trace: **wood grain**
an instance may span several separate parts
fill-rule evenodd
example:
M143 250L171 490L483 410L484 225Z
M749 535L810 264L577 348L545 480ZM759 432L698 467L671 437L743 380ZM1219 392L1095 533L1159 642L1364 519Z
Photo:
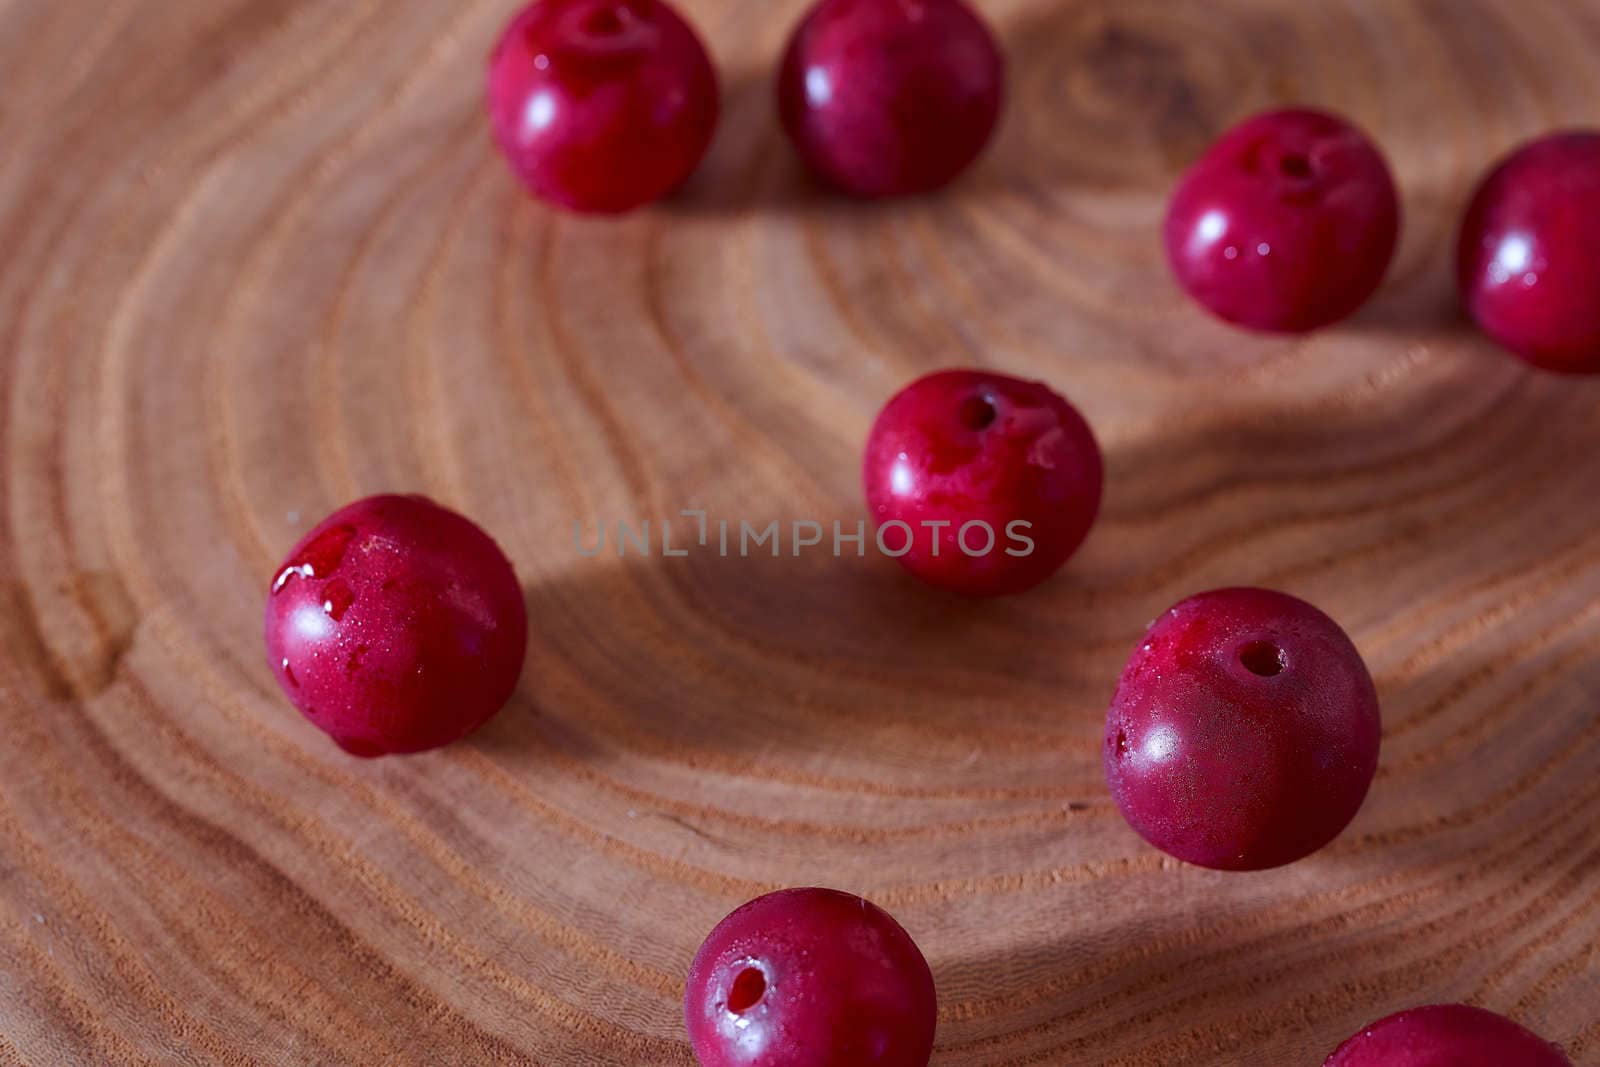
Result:
M1462 999L1512 1014L1588 1063L1600 1062L1600 387L1523 372L1459 323L1448 276L1454 225L1475 175L1511 143L1556 125L1600 122L1600 4L1589 0L997 0L985 4L1012 57L1012 102L1002 135L979 169L945 197L866 207L821 196L798 174L773 120L768 78L797 0L688 2L726 75L726 116L710 160L675 202L618 222L557 217L525 199L491 153L479 111L482 60L511 0L0 0L0 1024L0 1061L33 1064L690 1064L679 1018L682 974L701 936L732 906L770 887L818 882L864 893L895 912L927 951L942 993L937 1064L1313 1064L1360 1023L1413 1003ZM1259 876L1221 875L1166 862L1127 831L1104 794L1097 749L1104 705L1126 652L1151 616L1189 592L1224 583L1274 584L1316 601L1348 626L1378 677L1387 725L1380 780L1354 827L1316 858ZM735 520L860 519L857 454L876 406L914 374L958 363L1047 378L1079 401L1109 452L1104 520L1066 573L1029 597L975 606L930 594L882 558L581 558L571 524L669 518L688 507ZM382 490L423 491L477 518L502 541L526 582L532 625L528 670L516 702L477 738L434 755L364 764L345 757L282 701L262 660L260 605L273 564L313 521L351 498ZM1192 310L1167 281L1155 232L1169 182L1214 133L1249 110L1288 100L1345 110L1391 151L1408 210L1403 247L1380 296L1349 324L1302 340L1245 337Z

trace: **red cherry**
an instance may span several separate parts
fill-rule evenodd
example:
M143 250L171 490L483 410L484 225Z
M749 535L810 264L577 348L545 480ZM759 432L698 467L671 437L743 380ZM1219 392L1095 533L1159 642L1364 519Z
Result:
M913 940L889 914L859 897L829 889L801 888L772 893L747 903L722 920L701 945L688 974L684 1013L691 1044L702 1067L927 1067L936 1026L936 993L930 969Z
M1497 165L1480 185L1465 216L1458 248L1458 285L1467 311L1487 335L1532 365L1569 374L1600 374L1600 132L1582 131L1553 135L1524 146Z
M1572 1067L1566 1056L1556 1047L1508 1019L1482 1009L1456 1004L1421 1007L1398 1013L1371 1024L1339 1046L1325 1062L1324 1067Z
M488 80L488 107L495 139L522 181L540 198L579 212L612 213L626 211L668 195L688 178L710 146L719 113L718 82L707 53L692 28L664 0L536 0L509 23L491 57Z
M1380 740L1380 717L1375 687L1359 654L1340 626L1316 608L1285 593L1237 587L1204 593L1178 603L1151 626L1126 666L1107 715L1103 759L1111 795L1129 824L1155 847L1187 862L1218 869L1259 871L1308 856L1337 836L1356 814L1375 774Z
M781 119L801 158L819 177L841 190L862 197L882 197L927 192L949 183L973 162L988 142L998 121L1004 88L1004 61L993 34L962 0L823 0L812 9L791 38L777 83Z
M1398 237L1400 210L1394 183L1382 155L1361 132L1337 116L1310 110L1282 110L1257 115L1226 132L1182 177L1170 202L1164 228L1165 249L1177 280L1192 297L1224 320L1259 331L1306 332L1341 319L1362 305L1378 287L1389 265Z
M445 745L477 729L502 708L516 687L525 652L527 625L521 591L510 563L492 540L474 523L419 496L374 496L341 508L311 531L288 555L272 583L264 614L268 661L289 700L348 752L365 757L422 751Z
M865 449L863 472L867 504L879 528L878 543L921 579L972 597L1017 593L1039 584L1060 568L1085 538L1097 514L1102 490L1102 459L1092 432L1074 406L1043 384L979 370L950 370L920 378L891 399L877 417Z

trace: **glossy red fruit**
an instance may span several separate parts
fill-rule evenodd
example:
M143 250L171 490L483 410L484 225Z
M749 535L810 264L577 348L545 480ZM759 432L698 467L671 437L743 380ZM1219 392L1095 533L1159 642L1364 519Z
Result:
M1180 180L1169 205L1164 227L1165 251L1178 282L1194 299L1226 321L1261 331L1301 332L1327 325L1353 312L1375 292L1388 268L1398 237L1400 210L1394 182L1382 155L1360 131L1335 115L1299 109L1267 112L1235 126L1214 143Z
M1371 1024L1342 1044L1325 1062L1324 1067L1572 1067L1566 1056L1556 1047L1508 1019L1481 1009L1458 1004L1426 1006L1398 1013Z
M688 974L684 1013L690 1041L702 1067L926 1067L931 1055L936 1023L936 992L929 967L913 940L886 912L858 897L829 889L803 888L774 892L743 905L718 924L699 949Z
M268 661L290 701L349 753L364 757L416 752L443 746L475 730L502 708L516 687L525 652L527 625L522 594L511 565L496 544L475 524L423 497L386 495L362 499L330 515L290 552L273 580L264 613Z
M864 451L863 474L867 503L878 528L878 544L920 578L971 597L1005 595L1029 589L1055 573L1086 537L1100 506L1103 476L1101 455L1089 426L1069 402L1040 383L980 370L950 370L920 378L891 399L877 417Z
M1258 870L1289 863L1316 851L1339 834L1357 813L1376 771L1380 739L1379 707L1373 682L1355 646L1335 622L1312 605L1284 593L1236 587L1204 593L1182 601L1153 623L1127 664L1107 715L1102 758L1111 794L1128 823L1152 845L1186 862L1217 869Z
M1458 285L1467 311L1487 335L1532 365L1568 374L1600 374L1600 131L1576 131L1550 136L1522 147L1498 165L1480 185L1465 216L1458 248Z
M779 110L785 128L803 161L821 178L841 190L862 197L882 197L927 192L951 182L976 159L990 139L999 117L1004 89L1004 61L991 31L962 0L823 0L812 9L791 38L778 79Z
M678 13L663 0L537 0L510 21L491 57L488 78L488 107L495 139L523 182L541 199L581 212L610 213L626 211L668 195L688 178L710 146L719 113L719 92L715 73L700 39Z

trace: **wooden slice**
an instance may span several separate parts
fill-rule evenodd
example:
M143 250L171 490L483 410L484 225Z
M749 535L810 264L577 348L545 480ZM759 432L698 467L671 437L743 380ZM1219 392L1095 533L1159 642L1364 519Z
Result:
M897 916L928 954L941 991L937 1065L1313 1065L1360 1024L1416 1003L1459 999L1508 1013L1590 1063L1600 1046L1600 385L1535 374L1495 351L1461 323L1450 283L1455 225L1473 182L1504 149L1551 127L1600 122L1600 4L1587 0L995 0L982 6L1008 44L1012 94L1004 130L979 167L945 196L865 206L820 194L799 173L774 120L770 74L800 4L792 0L686 2L725 73L726 114L710 159L675 201L618 221L558 216L527 199L491 150L480 107L483 62L511 0L0 0L0 1063L690 1065L679 1000L690 955L721 915L765 889L815 882L865 894ZM1229 876L1165 861L1123 825L1102 787L1102 713L1124 658L1150 618L1194 590L1236 582L1277 586L1315 602L1347 626L1378 678L1387 726L1379 780L1357 822L1325 852L1277 872ZM282 700L262 658L261 605L275 563L315 520L354 497L385 490L424 492L482 522L525 579L532 631L526 675L514 704L472 740L427 756L361 762L345 756ZM978 605L936 595L875 555L721 558L714 545L663 558L660 521L685 545L694 519L859 521L859 447L878 405L915 374L964 363L1042 378L1075 399L1109 456L1102 521L1068 569L1034 594ZM1378 297L1348 324L1302 339L1255 338L1214 322L1175 292L1156 237L1166 190L1213 135L1250 111L1286 101L1345 111L1390 152L1408 213L1398 260ZM657 552L581 556L572 525L650 520Z

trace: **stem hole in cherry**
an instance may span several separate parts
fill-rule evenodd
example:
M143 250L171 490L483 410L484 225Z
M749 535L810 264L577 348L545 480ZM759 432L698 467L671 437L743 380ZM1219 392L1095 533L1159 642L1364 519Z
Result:
M623 12L613 5L604 5L596 8L584 17L581 25L584 32L594 36L613 36L624 32L626 25Z
M1295 152L1291 152L1281 157L1279 164L1280 171L1287 177L1298 180L1307 180L1314 176L1313 165L1306 154Z
M1287 665L1287 658L1285 652L1271 640L1258 640L1250 643L1240 650L1239 660L1246 669L1261 677L1272 677L1282 672Z
M751 1009L760 1002L766 991L766 978L762 971L754 966L747 966L735 977L728 999L728 1010L736 1014L741 1014Z
M995 422L998 413L992 400L988 396L974 395L963 400L959 409L959 418L963 426L972 431L980 431L986 429Z

